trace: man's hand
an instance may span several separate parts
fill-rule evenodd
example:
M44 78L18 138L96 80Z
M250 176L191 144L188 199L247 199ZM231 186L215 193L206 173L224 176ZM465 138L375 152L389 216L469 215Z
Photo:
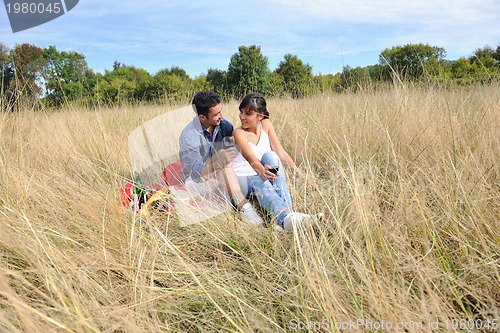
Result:
M230 164L235 159L237 155L237 151L235 147L231 147L229 148L220 150L211 158L212 160L214 171L224 168Z

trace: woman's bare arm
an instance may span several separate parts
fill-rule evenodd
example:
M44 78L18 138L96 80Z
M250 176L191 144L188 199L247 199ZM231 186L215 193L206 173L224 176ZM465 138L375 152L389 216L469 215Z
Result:
M288 169L297 174L301 175L302 173L296 165L293 160L283 148L275 131L274 127L272 123L269 119L263 119L262 122L262 127L264 131L268 134L272 150L278 155L283 165Z
M233 133L233 137L236 145L245 159L249 162L250 165L255 171L259 175L265 180L274 180L276 176L267 169L269 168L264 167L251 148L246 140L245 130L238 128Z

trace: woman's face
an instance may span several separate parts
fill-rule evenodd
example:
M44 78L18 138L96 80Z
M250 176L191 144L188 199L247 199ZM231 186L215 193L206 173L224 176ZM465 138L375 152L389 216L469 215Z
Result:
M263 117L264 116L254 111L249 110L249 108L245 108L247 109L240 110L240 112L239 117L241 122L241 126L243 129L252 128L258 125L261 120L262 120Z

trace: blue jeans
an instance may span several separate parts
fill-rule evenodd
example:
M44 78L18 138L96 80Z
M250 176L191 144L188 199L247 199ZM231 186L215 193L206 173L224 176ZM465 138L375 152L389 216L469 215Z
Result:
M277 224L282 225L285 217L288 213L292 212L292 201L288 189L284 169L277 154L271 151L264 154L261 160L262 165L275 166L279 166L279 172L280 176L277 176L274 181L264 180L258 175L250 176L238 176L238 180L243 194L248 198L252 193L256 197L261 207L273 217L277 222Z

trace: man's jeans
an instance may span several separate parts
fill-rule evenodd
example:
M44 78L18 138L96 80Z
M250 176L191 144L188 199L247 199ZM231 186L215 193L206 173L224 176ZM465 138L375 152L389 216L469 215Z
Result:
M252 194L256 197L261 207L267 212L276 220L278 225L283 225L284 218L288 213L292 212L292 203L288 189L284 169L277 154L273 152L266 152L262 157L261 162L264 166L267 165L271 167L279 166L279 172L280 176L275 178L272 182L268 180L264 181L259 175L249 176L239 176L238 178L243 195L248 198Z

